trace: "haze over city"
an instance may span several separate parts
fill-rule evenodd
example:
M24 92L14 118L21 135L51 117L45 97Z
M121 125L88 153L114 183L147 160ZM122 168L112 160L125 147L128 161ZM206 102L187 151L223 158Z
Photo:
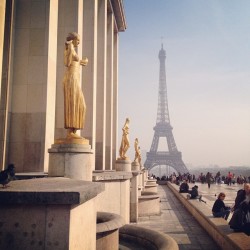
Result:
M229 1L205 0L156 0L124 0L125 12L128 21L126 33L120 33L119 53L119 101L118 112L119 116L118 129L118 142L117 151L119 149L122 130L126 117L130 117L130 148L128 154L133 161L134 153L134 140L138 136L140 146L143 151L149 151L152 143L156 121L158 98L159 70L159 63L158 54L162 43L166 53L166 77L168 93L168 104L170 116L170 122L173 128L173 133L178 150L182 152L182 159L189 166L207 166L211 164L217 164L221 166L250 166L250 7L250 1L246 0ZM164 146L164 142L161 142L164 151Z

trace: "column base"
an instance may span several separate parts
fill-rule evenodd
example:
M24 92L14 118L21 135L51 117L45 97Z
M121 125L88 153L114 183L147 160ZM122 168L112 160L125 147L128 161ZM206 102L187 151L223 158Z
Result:
M48 173L49 177L64 177L81 180L92 181L92 172L94 169L94 155L90 145L86 144L69 144L63 143L65 144L53 144L49 150L48 148L49 156L49 169Z
M134 161L135 162L132 162L131 166L132 164L132 170L135 171L139 171L140 169L140 164L138 162Z
M122 160L124 159L117 159L115 163L115 167L116 171L120 171L131 172L131 161L128 159Z
M69 137L57 139L56 138L54 143L58 145L61 144L59 145L64 144L76 144L85 145L89 145L89 140L79 136L80 137Z

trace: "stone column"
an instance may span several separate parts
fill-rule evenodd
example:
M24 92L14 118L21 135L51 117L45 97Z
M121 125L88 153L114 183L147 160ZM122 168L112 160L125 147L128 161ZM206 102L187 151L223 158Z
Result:
M97 207L97 211L105 212L109 212L113 213L118 214L124 218L126 223L130 223L130 180L132 177L132 172L127 172L105 171L94 171L93 176L93 182L99 181L105 185L105 190L102 194L98 196Z
M83 36L82 40L83 46L83 56L87 57L89 61L83 72L83 86L82 86L85 97L86 104L87 108L85 126L83 130L81 135L89 140L93 150L95 151L96 137L96 96L97 74L97 8L98 0L84 0L83 17Z
M107 0L98 0L98 24L97 54L97 88L96 111L96 165L95 169L100 170L105 168L105 148L106 142L105 138L106 126L106 78L107 46Z
M57 111L63 111L61 112L57 112L57 121L60 121L58 132L56 136L55 142L48 151L49 153L49 176L57 176L66 177L74 179L85 180L92 181L92 171L94 167L94 159L93 152L87 140L82 140L66 139L66 129L64 129L64 106L63 108L64 99L62 89L62 82L57 82L61 90L58 91L58 102ZM77 50L77 52L81 59L86 56L83 50L83 0L76 0L72 1L60 1L59 10L60 15L59 18L59 33L65 35L59 38L60 42L63 46L59 45L61 55L60 56L61 63L63 63L63 53L65 40L69 32L77 32L80 36L80 44ZM58 74L64 76L64 68L58 68ZM81 83L85 84L85 78ZM59 133L62 139L59 139ZM77 134L81 134L79 130Z
M62 83L65 70L63 54L64 52L64 46L68 33L73 32L77 32L80 36L80 43L77 49L77 53L81 58L83 47L83 25L82 27L83 19L83 0L59 0L58 23L58 35L57 33L58 38L57 47L57 59L58 63L56 71L57 76L56 83L56 111L55 138L62 138L66 137L67 130L64 127L64 101L63 88ZM88 66L82 67L84 71ZM82 71L80 71L80 75L82 75ZM80 133L80 131L77 132Z
M138 196L141 196L141 192L143 188L142 181L143 172L141 170L138 177Z
M141 175L141 181L142 191L144 191L147 179L146 177L145 179L145 169L143 169Z
M57 28L58 20L58 0L50 0L50 6L49 17L48 24L49 22L48 35L48 47L47 70L47 76L45 88L46 92L46 102L45 125L45 146L44 157L45 171L48 171L48 166L49 156L47 150L53 142L55 127L55 108L56 86L56 78L57 56L57 36L58 26Z
M144 190L148 179L148 170L146 169L144 169L144 177L143 175L144 179L143 178L144 184L143 182Z
M114 33L114 37L113 42L114 43L113 48L113 115L112 134L113 134L112 141L113 139L112 145L112 149L113 153L112 154L112 167L114 170L115 163L117 156L116 154L118 142L117 143L118 137L117 138L118 124L118 40L119 42L118 32L116 33Z
M17 172L36 171L47 171L48 167L48 160L47 147L53 142L54 136L55 91L55 87L56 77L55 77L57 58L56 56L57 52L57 28L58 0L51 0L49 1L40 0L36 1L15 1L16 16L15 17L15 33L13 65L13 71L11 113L9 152L9 162L15 163Z
M1 1L0 4L0 99L1 97L1 91L2 69L3 50L4 38L4 31L5 17L5 13L6 1Z
M1 1L0 6L0 170L6 166L6 157L8 154L8 128L10 119L9 118L9 103L10 81L11 83L10 76L11 59L12 55L11 47L13 20L13 6L12 1Z
M138 187L139 183L138 180L140 172L138 171L133 171L132 174L133 174L133 178L131 180L131 187L130 204L130 222L137 222L138 220Z
M113 152L112 148L113 140L113 86L113 59L114 55L113 51L114 51L113 47L114 33L114 17L113 13L108 13L107 26L107 84L106 88L107 87L106 91L107 95L106 118L106 146L105 169L110 170L112 169L112 156Z

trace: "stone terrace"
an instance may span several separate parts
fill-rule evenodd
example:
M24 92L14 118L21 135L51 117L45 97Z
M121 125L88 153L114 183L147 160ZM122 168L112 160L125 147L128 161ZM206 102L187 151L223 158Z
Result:
M214 249L212 250L220 249L216 244L201 227L180 202L166 185L158 185L158 193L161 199L161 215L159 216L140 217L137 225L153 229L167 234L177 241L180 250L185 249Z
M207 197L206 204L202 202L197 202L197 200L186 200L186 194L180 194L178 191L179 187L170 183L168 183L169 188L174 192L176 196L182 203L186 208L196 219L199 223L209 234L217 243L221 248L227 250L245 249L250 249L250 237L244 233L240 232L236 233L229 227L228 222L221 218L214 218L211 213L211 208L218 194L222 192L226 193L228 200L224 202L229 205L233 204L238 189L242 188L242 186L215 185L209 189L203 185L199 185L200 192L203 196L204 201ZM213 194L214 191L218 191L217 193ZM229 203L231 199L231 204ZM230 220L230 216L228 220Z
M217 244L200 225L192 215L187 210L170 189L165 185L159 185L158 190L161 200L161 215L159 216L141 217L137 225L153 229L167 234L176 240L180 249L222 249ZM207 216L212 218L212 213L210 213L213 204L220 192L225 192L226 196L225 203L231 207L234 202L237 191L242 188L242 185L236 185L228 186L224 184L218 185L213 184L209 190L206 184L195 183L199 186L199 191L206 203L201 203L197 200L194 201L197 206L202 206L206 210ZM227 225L226 221L224 226L229 233L234 232ZM174 189L178 190L179 187L174 184L170 184ZM223 219L217 218L216 219L225 221ZM190 189L191 187L195 184L190 184ZM244 237L248 240L250 237ZM229 218L230 220L231 214Z

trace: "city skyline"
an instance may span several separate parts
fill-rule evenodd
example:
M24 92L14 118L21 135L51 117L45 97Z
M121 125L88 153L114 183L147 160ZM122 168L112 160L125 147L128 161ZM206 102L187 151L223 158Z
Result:
M250 117L249 113L250 101L250 71L250 2L241 0L236 2L218 1L180 1L126 0L124 4L128 27L125 33L120 34L119 78L118 137L118 150L121 136L121 129L127 116L130 118L130 143L129 156L133 161L134 151L134 139L138 136L141 149L149 151L151 146L156 122L158 95L159 73L159 64L158 55L162 42L166 53L166 75L170 121L178 150L182 152L183 161L188 165L202 165L217 164L221 166L244 165L250 165Z

